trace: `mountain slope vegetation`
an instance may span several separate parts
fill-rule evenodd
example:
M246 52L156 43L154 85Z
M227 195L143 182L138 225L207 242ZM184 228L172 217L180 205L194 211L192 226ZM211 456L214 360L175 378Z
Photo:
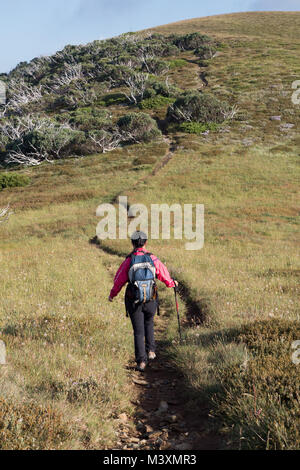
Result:
M160 288L166 319L162 353L183 378L181 385L187 412L201 415L204 403L211 427L222 437L224 447L255 449L299 449L299 365L293 359L293 342L299 339L299 260L298 245L299 217L299 105L292 102L292 83L300 79L299 49L300 13L256 12L193 19L82 46L68 46L54 55L19 64L10 74L0 76L8 85L8 103L1 108L0 131L0 207L10 206L10 216L0 227L1 300L0 337L7 346L7 365L0 368L0 448L110 448L117 445L121 416L126 412L133 427L136 422L136 405L131 402L131 381L125 368L132 356L131 326L125 318L122 295L112 305L106 302L114 272L129 249L127 240L104 240L97 248L92 243L98 221L94 211L103 202L116 203L119 194L127 196L130 204L205 204L205 242L202 251L186 251L182 240L149 240L149 246L168 266L180 283L183 344L177 343L176 316L172 313L171 292ZM36 434L36 421L41 432Z

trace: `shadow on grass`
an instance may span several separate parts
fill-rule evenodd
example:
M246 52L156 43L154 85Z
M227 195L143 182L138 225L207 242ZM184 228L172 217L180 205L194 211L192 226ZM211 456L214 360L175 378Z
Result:
M128 252L122 252L113 248L107 246L100 241L97 236L96 236L89 240L89 242L90 244L95 245L100 249L106 253L112 255L120 257L124 257L128 256Z
M177 362L176 348L186 347L185 343L180 345L178 336L174 338L166 335L170 318L175 314L175 305L171 300L162 303L161 308L163 314L157 322L155 330L157 359L150 361L143 373L136 372L134 360L126 366L129 376L135 385L133 385L138 392L138 399L134 403L136 407L133 419L139 438L143 443L138 448L149 450L186 448L203 450L208 449L213 450L223 448L223 442L209 416L210 404L207 397L216 391L214 385L201 396L187 375L185 375L182 365ZM194 299L193 294L186 282L181 280L179 294L186 305L187 321L183 327L187 328L196 324L202 324L207 321L210 311L208 302L203 299ZM120 257L126 256L128 254L107 246L95 237L90 242L106 253ZM163 401L168 404L165 412L159 410ZM157 436L152 437L153 430Z
M210 302L208 298L199 298L193 294L192 290L184 280L180 279L179 284L178 292L182 300L186 306L186 319L190 327L199 325L208 324L213 319L213 314Z

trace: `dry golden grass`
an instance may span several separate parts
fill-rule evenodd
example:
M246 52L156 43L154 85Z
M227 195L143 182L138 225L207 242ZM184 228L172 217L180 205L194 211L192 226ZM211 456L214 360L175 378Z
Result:
M184 329L185 346L167 349L176 359L176 366L182 369L191 391L191 406L197 406L197 399L206 399L219 385L213 370L223 364L239 364L245 360L245 349L234 342L224 342L224 331L258 320L300 320L297 296L299 292L298 205L299 109L291 103L291 82L300 78L298 54L300 13L244 13L195 19L155 28L167 34L200 31L216 37L225 45L205 69L209 83L207 89L239 106L238 119L205 136L169 133L177 147L172 159L156 175L151 175L154 165L166 154L166 143L125 147L109 154L66 160L20 171L31 178L29 187L6 189L0 192L0 208L9 202L14 213L0 228L1 297L0 302L0 337L8 346L8 365L0 368L0 395L13 415L31 421L37 415L45 432L35 448L107 448L114 444L119 412L132 410L124 368L132 354L132 337L129 324L124 317L122 296L112 305L107 300L113 276L121 258L102 252L89 244L98 222L94 212L100 203L114 201L118 194L128 195L131 203L200 203L205 205L205 246L200 252L186 252L182 240L154 241L148 246L169 265L173 274L187 286L190 299L205 311L206 322L204 326ZM198 86L195 76L197 65L188 63L171 72L174 83L183 88ZM106 241L105 246L117 253L128 252L128 241ZM58 437L63 436L62 441L49 438L43 419L49 419L50 412ZM14 427L16 435L5 434L3 448L14 446L19 427ZM176 334L176 315L170 321L168 336L170 345ZM35 435L29 433L23 448L32 448ZM281 123L293 123L295 128L284 131L280 130ZM281 122L270 121L270 115L282 115ZM120 107L111 106L115 119L120 113ZM188 305L181 301L181 313L188 312ZM29 407L33 400L37 406L34 410ZM170 302L169 291L163 301Z

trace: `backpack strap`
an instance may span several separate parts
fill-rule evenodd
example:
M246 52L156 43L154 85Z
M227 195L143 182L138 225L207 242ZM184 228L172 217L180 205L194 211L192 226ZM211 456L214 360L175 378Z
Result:
M150 252L146 252L143 250L133 250L131 253L126 256L126 259L132 257L132 256L138 254L136 253L140 252L144 254L146 254L150 256L154 254Z

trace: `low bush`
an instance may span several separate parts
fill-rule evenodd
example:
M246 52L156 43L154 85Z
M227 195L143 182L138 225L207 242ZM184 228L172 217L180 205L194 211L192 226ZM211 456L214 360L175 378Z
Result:
M82 143L84 143L86 139L84 132L72 129L66 125L61 125L50 120L43 120L40 126L23 135L22 138L14 140L8 144L6 150L8 154L8 161L10 155L18 154L19 155L26 159L26 156L35 158L41 161L50 158L59 158L67 156L73 153L76 154L81 153L80 147Z
M99 150L103 153L116 149L119 145L123 139L121 133L116 128L112 128L108 130L103 129L93 130L89 135L89 139L87 140L88 146L88 153L92 153L94 151L99 151Z
M220 123L224 121L226 111L228 107L226 103L220 101L211 94L209 93L203 93L192 91L184 93L180 96L177 99L168 109L167 116L168 121L183 122L188 121L192 121L204 123Z
M163 96L161 95L156 95L156 96L142 100L139 104L140 109L157 109L163 107L172 103L174 103L175 99L175 98Z
M179 130L186 133L199 135L208 130L210 130L214 131L218 129L218 124L214 123L204 123L194 122L184 122L179 125Z
M216 45L208 43L206 44L204 44L195 49L194 53L201 59L207 60L212 58L216 52L218 50L217 49Z
M142 64L141 71L156 75L161 75L167 72L169 68L167 61L156 58L151 58L153 59L149 59Z
M188 64L186 60L177 58L179 59L173 59L167 62L168 65L170 69L176 68L180 68L186 66Z
M39 406L33 403L34 402L17 404L0 398L0 450L46 450L59 449L68 436L69 432L66 425L62 422L60 417L50 406L44 407Z
M22 175L15 173L0 173L0 190L7 188L14 187L22 187L27 186L30 182L30 178L24 175Z
M97 103L100 105L110 107L108 106L112 106L125 103L127 100L124 94L122 93L111 93L104 95Z
M80 87L80 82L81 81L77 80L77 88L72 83L68 85L63 86L58 90L54 93L50 93L49 95L45 95L44 100L44 106L47 111L57 111L63 109L70 110L74 110L80 107L84 107L92 104L97 100L97 95L92 87L89 87L83 82Z
M109 128L112 124L112 119L110 114L107 110L91 107L86 108L80 108L74 111L69 114L69 122L77 127L80 131L89 131L95 129L105 129Z
M201 46L206 43L210 42L211 40L208 36L197 32L193 32L195 33L191 33L184 35L177 35L171 36L174 45L175 45L179 48L185 50L193 50Z
M33 146L42 153L54 156L65 156L69 155L73 152L77 153L79 147L85 140L85 136L83 132L77 131L72 129L55 127L46 131L41 131L37 130L30 133L25 136L23 145L25 152L30 152Z
M271 321L264 321L244 326L235 336L235 340L245 344L249 352L249 358L241 365L233 365L221 369L217 375L222 386L222 391L214 397L215 414L222 421L233 436L235 447L238 441L240 447L250 449L297 450L300 445L300 432L299 428L300 404L299 364L292 360L292 343L300 338L300 327L299 322L278 319Z
M164 82L159 81L159 80L154 79L150 81L144 93L144 99L156 97L154 96L158 95L166 97L175 97L179 95L181 91L181 90L176 87L172 85L168 85Z
M117 124L121 132L124 137L125 141L130 142L149 142L161 136L161 132L158 128L155 120L151 118L148 114L142 113L130 113L120 118Z

